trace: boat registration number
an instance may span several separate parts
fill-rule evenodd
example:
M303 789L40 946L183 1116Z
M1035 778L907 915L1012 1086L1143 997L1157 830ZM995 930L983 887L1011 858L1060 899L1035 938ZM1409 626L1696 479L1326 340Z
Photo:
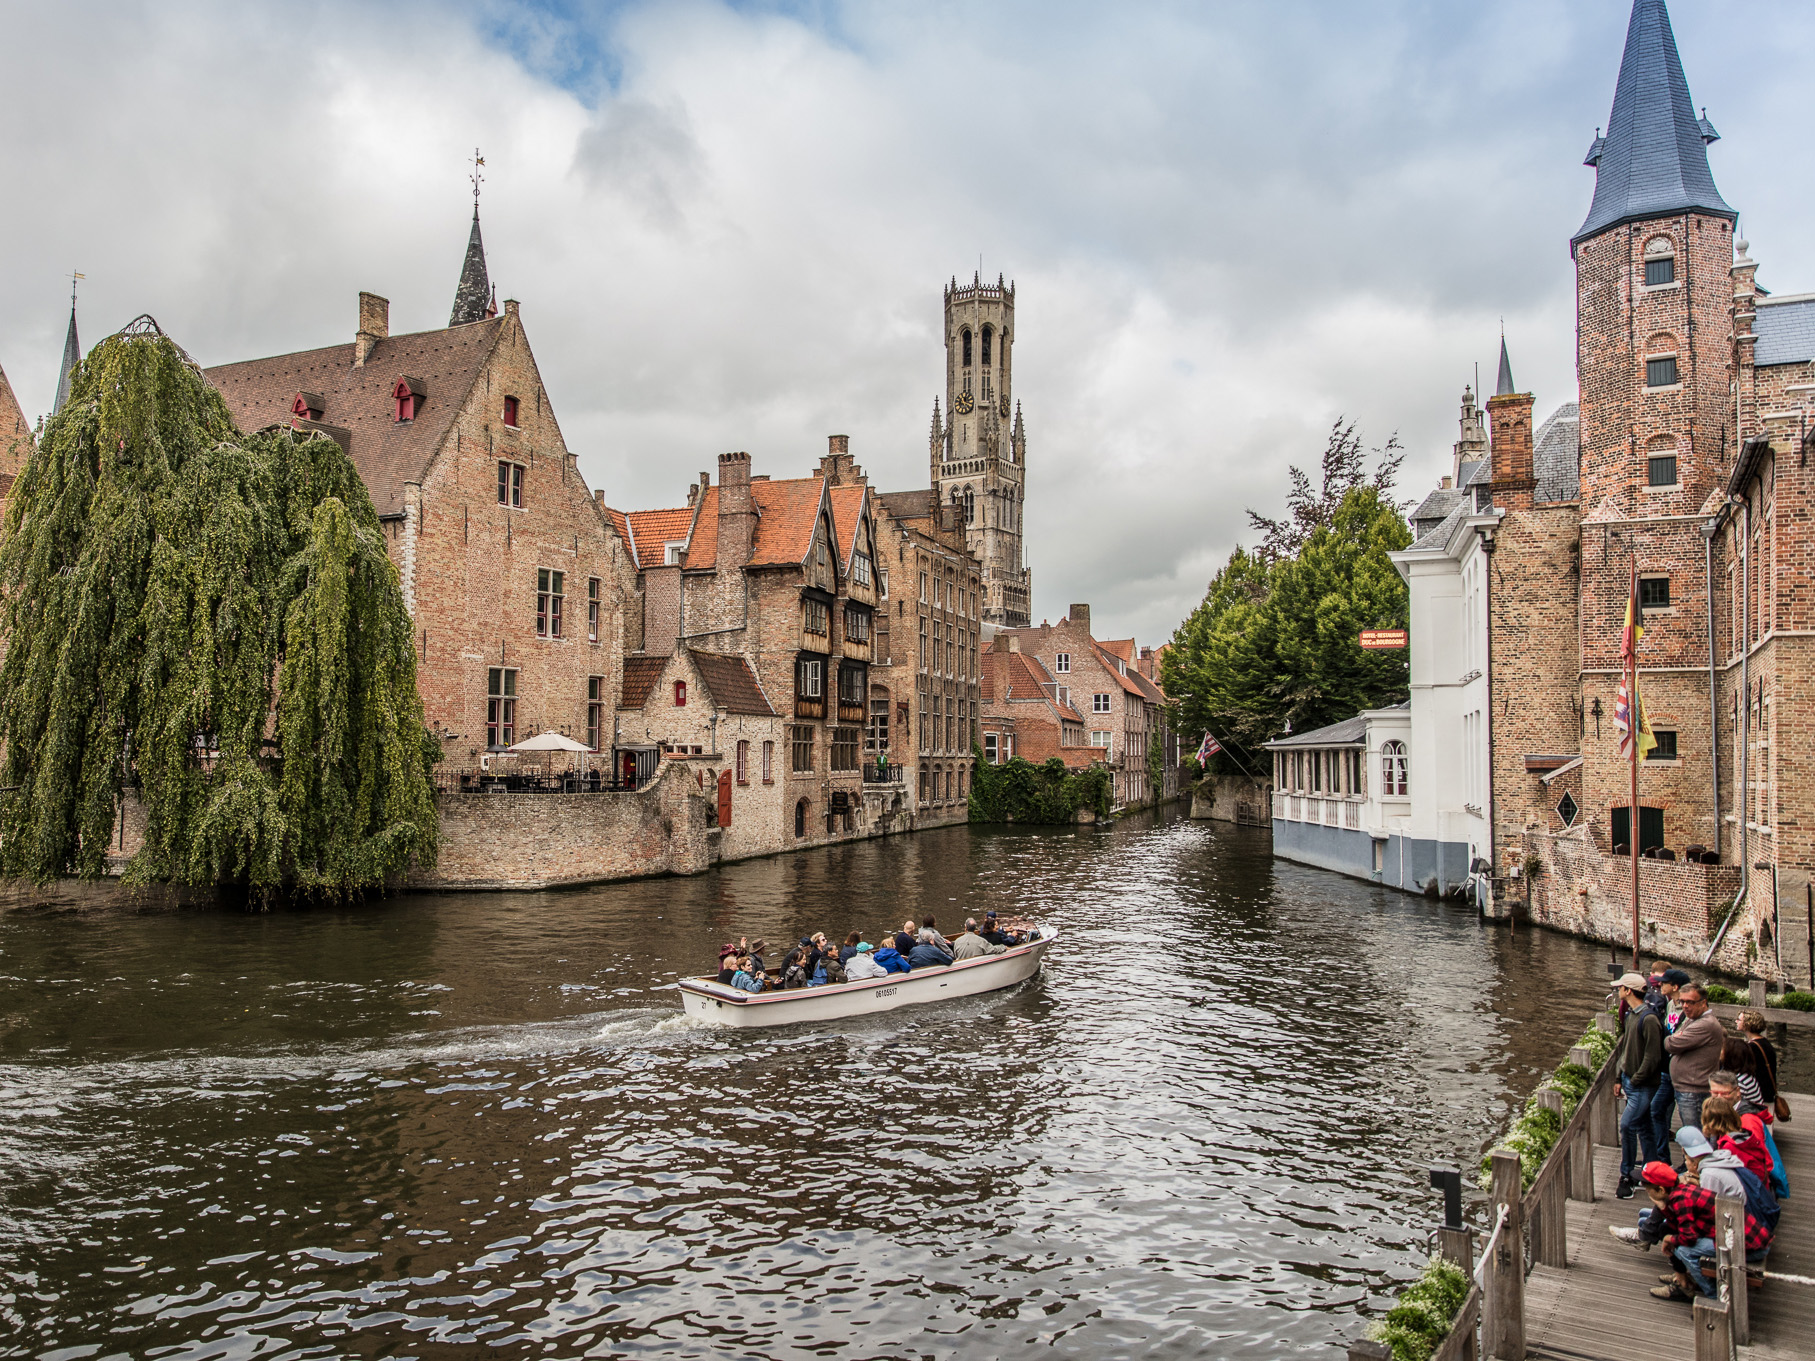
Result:
M879 998L888 997L894 995L897 991L897 987L889 987L875 990L874 995Z

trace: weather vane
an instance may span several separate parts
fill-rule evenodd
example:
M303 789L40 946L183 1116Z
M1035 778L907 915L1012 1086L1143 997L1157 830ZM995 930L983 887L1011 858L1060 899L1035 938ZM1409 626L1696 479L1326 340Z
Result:
M473 186L476 213L480 195L480 186L483 180L480 170L486 163L476 146L473 158L473 169L470 176Z
M77 298L77 285L79 281L85 280L85 274L72 271L71 277L72 283L72 309L75 307Z

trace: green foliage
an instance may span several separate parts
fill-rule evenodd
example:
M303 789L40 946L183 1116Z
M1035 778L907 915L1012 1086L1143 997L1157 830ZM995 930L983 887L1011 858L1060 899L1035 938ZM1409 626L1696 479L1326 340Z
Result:
M1149 778L1151 798L1156 804L1163 798L1164 783L1164 762L1163 743L1150 741L1147 756L1147 771Z
M998 766L985 761L980 750L973 746L975 761L969 804L969 821L976 823L1011 822L1046 824L1074 823L1079 809L1092 808L1100 818L1109 816L1112 806L1111 776L1107 766L1097 764L1073 773L1055 756L1039 766L1018 757Z
M435 753L416 687L411 628L373 506L351 462L333 440L276 429L245 437L186 354L154 330L104 340L77 370L68 404L50 422L9 497L0 573L8 651L0 673L0 734L6 742L6 794L0 800L0 872L42 882L64 873L103 875L121 796L134 791L146 811L145 843L126 868L128 882L243 886L264 894L288 885L335 894L353 892L436 856L438 826L427 776Z
M1349 489L1330 512L1330 522L1311 528L1294 558L1270 558L1238 547L1214 580L1202 604L1181 624L1162 660L1162 687L1177 701L1179 731L1189 736L1211 731L1230 753L1212 758L1219 772L1262 771L1268 763L1258 747L1290 726L1302 733L1370 709L1401 702L1410 694L1406 651L1361 649L1358 636L1365 629L1408 627L1407 587L1387 555L1410 545L1411 533L1383 489L1364 484Z
M1370 1337L1389 1346L1396 1361L1428 1361L1449 1333L1468 1295L1471 1283L1466 1273L1456 1264L1444 1258L1432 1258L1417 1281L1402 1293L1397 1303L1370 1330Z
M1744 994L1724 985L1709 983L1705 989L1707 1000L1714 1003L1729 1004L1738 1004L1744 1000Z
M1572 1046L1587 1049L1591 1062L1590 1067L1565 1061L1538 1088L1560 1092L1564 1107L1560 1114L1539 1103L1535 1092L1507 1132L1492 1148L1509 1150L1520 1154L1522 1185L1529 1188L1571 1118L1615 1047L1616 1036L1591 1025ZM1492 1149L1481 1158L1479 1184L1484 1191L1492 1188Z
M1786 992L1778 1001L1777 1005L1784 1008L1806 1012L1815 1012L1815 992L1801 991Z

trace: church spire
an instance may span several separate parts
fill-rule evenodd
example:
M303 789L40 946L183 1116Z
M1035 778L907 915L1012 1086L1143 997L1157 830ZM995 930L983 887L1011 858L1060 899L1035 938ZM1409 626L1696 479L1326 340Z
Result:
M81 360L81 354L76 315L76 283L85 276L77 273L72 275L71 310L57 388L51 414L56 415L63 407L69 398L74 372Z
M1498 373L1495 396L1505 396L1514 394L1517 390L1513 378L1504 334L1502 334Z
M1715 187L1705 147L1718 136L1703 112L1699 119L1691 99L1664 0L1635 0L1605 137L1597 135L1586 162L1596 169L1596 188L1588 216L1573 240L1574 245L1619 224L1697 209L1730 218L1736 216Z
M478 211L479 187L483 179L478 169L485 163L475 148L474 167L471 177L474 188L474 209L468 245L449 323L449 327L481 321L487 319L491 294L484 253Z

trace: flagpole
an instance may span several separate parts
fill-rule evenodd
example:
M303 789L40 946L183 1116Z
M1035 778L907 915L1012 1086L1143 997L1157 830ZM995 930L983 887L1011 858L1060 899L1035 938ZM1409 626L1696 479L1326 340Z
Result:
M1630 745L1629 749L1630 781L1629 847L1631 855L1632 972L1639 973L1640 923L1640 813L1638 787L1638 769L1643 728L1641 701L1638 693L1636 648L1642 616L1637 598L1635 557L1632 563L1629 599L1629 621L1630 637L1628 693Z

